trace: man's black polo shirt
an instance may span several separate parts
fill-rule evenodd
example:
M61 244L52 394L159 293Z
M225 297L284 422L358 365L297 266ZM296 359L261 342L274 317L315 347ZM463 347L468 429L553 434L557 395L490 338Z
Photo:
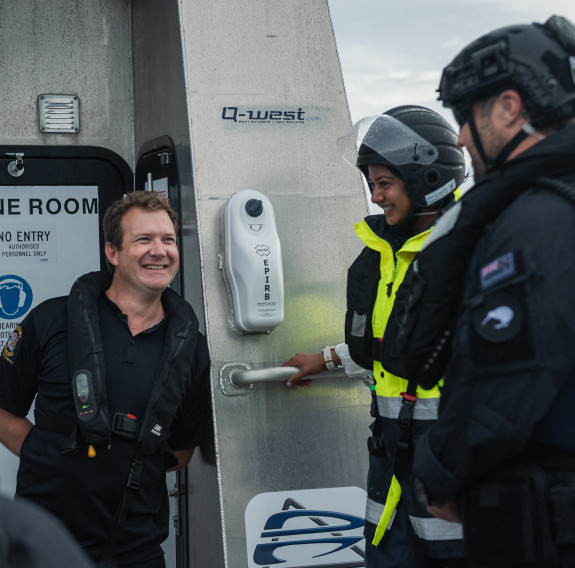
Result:
M99 559L124 489L135 453L134 442L113 435L110 448L98 447L96 457L90 458L85 450L64 454L59 453L69 440L69 434L43 430L35 426L23 444L18 475L17 495L27 498L47 508L64 522L90 556ZM19 416L26 416L37 392L36 410L47 416L60 417L75 417L75 409L68 369L66 297L48 300L33 310L23 322L10 363L0 356L0 408ZM149 396L157 387L154 380L163 347L166 330L165 321L132 338L125 318L113 303L103 296L99 302L100 326L105 357L109 412L112 417L116 412L142 416ZM122 564L133 563L162 554L160 544L167 537L169 508L165 481L163 456L159 453L145 458L141 487L132 500L116 552L116 559ZM201 429L202 412L198 412L198 401L188 397L179 415L174 421L169 441L172 449L187 449L198 445ZM197 428L189 426L190 417L198 421Z

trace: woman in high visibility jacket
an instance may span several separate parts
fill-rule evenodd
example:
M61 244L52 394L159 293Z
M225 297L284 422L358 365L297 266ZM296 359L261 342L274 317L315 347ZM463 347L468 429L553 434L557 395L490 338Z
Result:
M417 499L411 485L410 464L414 440L436 419L440 393L439 385L425 391L385 369L385 358L372 348L385 333L393 333L394 326L389 324L395 297L409 266L425 241L435 220L454 199L464 178L465 166L463 153L457 144L457 135L446 120L427 108L409 105L392 109L380 116L363 118L337 142L347 161L361 170L369 186L372 202L381 207L384 215L371 215L355 226L356 233L374 258L376 270L366 275L374 282L375 298L359 297L358 302L370 303L371 333L361 332L361 316L366 310L353 311L354 298L350 295L354 276L365 270L360 263L365 251L352 266L348 278L348 319L351 323L346 326L346 343L325 347L321 353L295 355L283 365L299 367L300 371L288 380L288 386L311 383L305 377L342 366L349 375L365 375L364 367L371 366L373 373L372 435L368 444L370 455L365 531L366 545L366 567L371 568L464 567L461 525L440 521L427 514L424 506Z

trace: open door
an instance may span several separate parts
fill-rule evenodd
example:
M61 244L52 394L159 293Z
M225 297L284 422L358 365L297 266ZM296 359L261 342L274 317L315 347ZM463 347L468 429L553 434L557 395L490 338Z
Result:
M130 167L120 156L109 150L97 147L17 146L0 145L0 344L4 344L14 329L34 306L50 298L67 294L76 278L82 274L105 267L104 243L101 222L107 206L133 189L133 176ZM15 490L18 459L0 446L0 490L12 496Z
M171 139L166 136L151 141L143 147L140 152L135 174L135 190L157 191L169 199L180 220L178 239L181 263L185 262L182 247L182 222L180 192L176 156ZM187 491L187 473L186 469L175 472L168 472L167 481L169 494L173 499L170 504L172 519L169 538L163 545L166 558L166 565L184 568L188 566L189 550L187 539L188 508ZM170 287L179 294L183 295L183 285L182 270L180 270Z

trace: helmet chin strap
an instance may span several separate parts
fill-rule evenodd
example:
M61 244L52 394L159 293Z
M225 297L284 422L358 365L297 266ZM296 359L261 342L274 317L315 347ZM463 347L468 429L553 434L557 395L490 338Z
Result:
M517 147L521 142L531 135L542 137L535 130L530 123L526 123L518 133L514 137L509 140L496 157L492 159L487 157L479 134L473 116L470 116L469 123L470 129L476 149L485 165L486 173L490 173L500 168L502 164L506 161L509 156Z

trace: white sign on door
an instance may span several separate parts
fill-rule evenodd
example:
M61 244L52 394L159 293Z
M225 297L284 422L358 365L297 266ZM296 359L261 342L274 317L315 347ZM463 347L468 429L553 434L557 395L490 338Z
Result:
M84 273L99 269L99 246L98 187L92 186L0 186L0 343L4 344L11 332L34 306L49 298L67 294L76 278Z
M45 300L56 296L67 295L73 283L81 274L100 269L99 243L98 188L93 186L0 186L0 349L9 339L13 331L33 307ZM0 445L0 492L14 495L18 459Z
M344 566L348 568L365 566L365 545L363 534L366 492L357 486L336 488L290 491L259 494L250 501L245 511L246 539L249 568L271 568L277 565L283 568L324 567Z

